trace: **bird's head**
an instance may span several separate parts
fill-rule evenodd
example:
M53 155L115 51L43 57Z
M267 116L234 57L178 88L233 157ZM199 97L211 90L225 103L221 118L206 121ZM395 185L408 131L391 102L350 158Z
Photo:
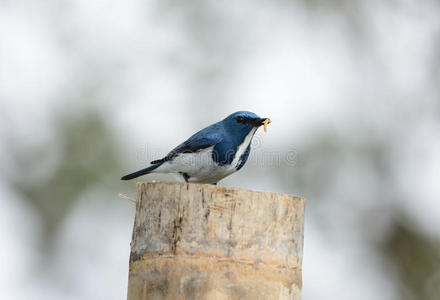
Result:
M254 129L256 129L262 125L270 123L270 119L266 118L261 118L253 112L245 111L239 111L232 114L227 117L222 121L227 131L234 135L239 136L244 138L250 132Z

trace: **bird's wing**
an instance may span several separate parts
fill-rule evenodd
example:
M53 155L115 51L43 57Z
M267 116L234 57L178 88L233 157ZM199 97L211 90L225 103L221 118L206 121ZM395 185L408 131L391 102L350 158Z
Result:
M203 129L192 136L184 142L176 147L163 158L161 159L152 161L151 164L157 164L155 163L165 162L170 160L176 156L181 153L193 153L198 151L215 145L222 141L224 137L224 130L221 124L216 123Z

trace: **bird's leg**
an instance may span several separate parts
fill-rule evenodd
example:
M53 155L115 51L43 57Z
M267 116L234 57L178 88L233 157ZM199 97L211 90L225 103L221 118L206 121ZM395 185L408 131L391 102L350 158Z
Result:
M181 172L180 172L182 175L186 183L188 183L188 181L190 177L187 173Z

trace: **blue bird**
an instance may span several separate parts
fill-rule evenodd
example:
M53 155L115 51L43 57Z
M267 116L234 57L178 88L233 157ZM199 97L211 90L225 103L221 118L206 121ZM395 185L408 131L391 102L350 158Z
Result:
M163 158L151 162L151 166L130 174L123 176L121 180L129 180L150 173L175 173L186 182L193 182L215 184L220 180L241 169L247 160L250 153L252 139L256 131L263 124L266 130L266 124L270 123L270 119L266 118L261 118L254 113L247 111L239 111L230 115L223 120L207 127L196 133L184 142L176 147Z

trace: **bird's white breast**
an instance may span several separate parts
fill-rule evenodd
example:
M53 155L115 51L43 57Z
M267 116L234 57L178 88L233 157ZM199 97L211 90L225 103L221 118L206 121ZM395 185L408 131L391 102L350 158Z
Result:
M240 162L240 159L242 155L243 155L250 143L254 134L256 133L257 127L253 128L245 138L243 142L241 143L237 149L236 154L232 163L230 164L235 168L236 168Z
M185 173L189 175L189 182L214 183L235 172L241 157L248 147L257 128L253 128L238 147L234 158L231 164L219 165L212 159L212 154L214 146L209 147L193 153L180 153L170 161L167 161L156 170L157 172L170 173Z

